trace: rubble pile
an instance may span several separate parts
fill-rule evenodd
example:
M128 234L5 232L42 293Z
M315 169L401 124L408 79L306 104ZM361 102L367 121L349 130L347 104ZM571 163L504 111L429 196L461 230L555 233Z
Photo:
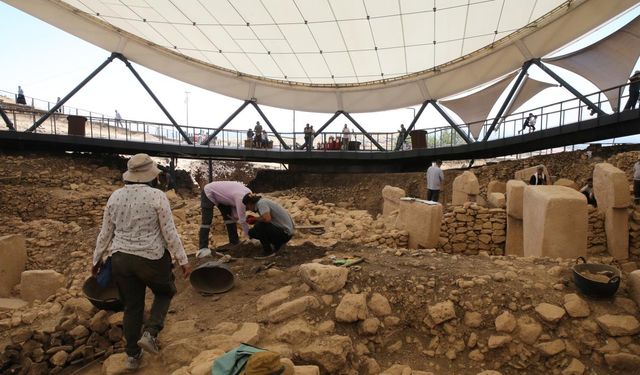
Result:
M441 227L440 248L447 253L461 253L469 255L476 254L480 251L485 251L493 255L503 255L506 238L506 210L501 208L488 208L468 202L461 206L451 206L444 215Z

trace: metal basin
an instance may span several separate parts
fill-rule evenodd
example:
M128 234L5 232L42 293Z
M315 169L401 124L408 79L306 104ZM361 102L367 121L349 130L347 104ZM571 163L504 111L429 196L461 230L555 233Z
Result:
M580 257L576 260L584 262L577 264L572 267L574 283L580 292L585 295L594 298L609 298L613 296L619 288L621 273L617 268L609 265L587 263L583 257Z
M84 282L82 290L85 296L96 308L104 310L117 311L123 310L123 305L119 298L118 290L113 280L104 288L99 285L95 277L91 276Z
M189 279L192 286L199 292L205 294L215 294L227 292L229 290L234 287L234 276L230 269L224 264L214 261L210 261L197 266L192 272Z

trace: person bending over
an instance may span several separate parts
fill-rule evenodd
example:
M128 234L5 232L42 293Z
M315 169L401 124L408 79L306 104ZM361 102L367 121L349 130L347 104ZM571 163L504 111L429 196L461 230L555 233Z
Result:
M249 231L249 237L253 239L257 239L261 242L263 249L263 254L260 258L266 258L274 256L292 237L295 231L295 225L289 213L279 204L273 201L254 194L247 194L243 197L242 201L248 210L258 213L260 216L256 218L252 216L248 218L249 223L255 225Z
M127 355L125 365L128 370L136 370L139 366L143 349L156 355L159 351L156 337L163 328L172 297L176 294L175 279L172 269L171 253L176 258L185 278L189 276L191 268L174 223L169 202L165 194L161 190L153 188L152 184L160 171L153 160L146 154L136 154L127 162L128 170L123 175L125 186L112 193L105 207L100 235L98 235L94 252L92 274L96 275L102 266L104 257L111 255L112 276L118 289L120 299L124 305L123 331L126 342L125 350ZM147 286L153 293L154 297L149 317L143 326L145 299L145 293Z
M246 210L242 200L245 195L252 192L246 186L239 182L227 181L216 181L205 185L201 194L201 224L199 232L199 245L200 249L197 255L199 257L210 255L210 251L208 247L210 227L213 220L213 208L217 206L220 212L221 212L228 236L229 244L224 246L228 248L232 246L240 243L237 231L236 222L240 224L245 235L248 236L249 228L246 222Z

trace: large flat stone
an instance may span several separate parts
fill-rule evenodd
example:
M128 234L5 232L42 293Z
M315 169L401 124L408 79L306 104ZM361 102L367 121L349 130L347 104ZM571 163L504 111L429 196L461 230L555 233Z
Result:
M443 209L441 204L429 204L419 201L406 201L402 200L400 204L400 209L396 224L397 229L405 230L409 232L409 248L415 249L418 248L435 248L439 241Z
M586 256L588 220L587 205L585 196L570 188L559 186L527 186L524 191L523 206L524 210L523 214L524 256L530 256L539 257L543 256L569 258L574 259L579 256Z
M64 286L65 280L65 276L53 270L31 270L22 272L21 279L21 297L28 302L32 302L37 299L44 302L48 297L56 293L58 289Z
M596 318L597 322L604 331L610 336L629 336L637 334L640 330L640 324L634 316L630 315L618 315L606 314Z
M21 274L25 269L27 255L24 236L20 235L9 235L0 237L0 297L10 297L12 289L20 282Z
M300 266L298 274L306 284L307 284L315 290L324 293L333 293L338 291L343 288L347 280L349 270L344 267L338 267L330 265L324 265L317 263L308 263Z
M5 310L15 310L20 309L24 307L29 304L25 301L20 299L12 298L0 298L0 311Z
M629 275L629 281L631 298L634 300L638 307L640 307L640 270L632 271Z

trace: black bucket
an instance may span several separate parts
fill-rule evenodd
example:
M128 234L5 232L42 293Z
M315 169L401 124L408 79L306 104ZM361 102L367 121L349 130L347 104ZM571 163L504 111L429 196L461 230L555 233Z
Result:
M216 261L210 261L197 266L192 272L189 279L192 286L199 292L205 294L215 294L227 292L229 290L234 287L234 276L230 269L225 265Z
M580 292L588 297L597 298L609 298L613 296L619 287L621 274L617 268L609 265L585 263L586 261L583 257L579 257L576 261L580 260L584 263L577 264L572 267L574 283ZM608 279L606 282L589 278L584 275L585 272L596 275L606 276Z
M123 310L123 305L119 298L118 290L112 279L107 286L103 288L97 282L97 280L93 275L84 282L82 290L86 298L97 308L102 310L119 311Z

